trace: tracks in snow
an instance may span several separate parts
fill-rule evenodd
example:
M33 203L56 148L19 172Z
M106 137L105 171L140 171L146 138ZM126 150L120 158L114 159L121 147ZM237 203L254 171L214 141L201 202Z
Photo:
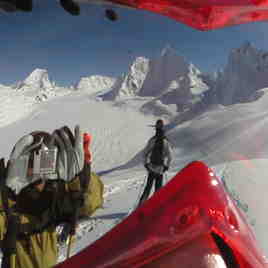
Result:
M105 185L104 190L104 201L103 208L98 209L94 215L88 218L80 220L77 228L76 237L76 242L74 246L72 251L72 255L76 253L95 241L101 237L118 223L126 216L128 215L128 210L134 205L130 203L128 208L125 208L125 213L122 213L122 209L118 207L119 211L116 213L114 213L114 207L117 202L121 202L122 205L122 200L118 200L118 194L122 195L123 191L127 197L130 191L139 192L144 182L144 179L134 178L129 179L121 179L115 182ZM60 251L58 262L60 262L64 260L66 256L67 246L60 246L59 253ZM138 199L138 193L137 196Z

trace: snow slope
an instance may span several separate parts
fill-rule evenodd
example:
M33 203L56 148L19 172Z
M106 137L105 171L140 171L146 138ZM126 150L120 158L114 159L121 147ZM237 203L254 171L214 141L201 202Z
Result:
M123 97L133 97L139 95L139 94L147 75L149 66L149 60L145 58L141 57L137 57L134 62L130 65L129 70L127 74L123 75L117 79L110 91L103 95L102 98L104 100L114 100Z
M153 129L147 125L154 123L155 117L139 113L139 107L145 102L137 99L129 99L121 106L106 102L90 100L84 95L78 95L73 93L40 104L23 117L8 125L4 121L1 126L0 137L0 145L2 156L8 157L13 145L21 136L34 130L41 129L51 131L66 124L73 128L76 123L80 123L83 129L92 133L93 137L92 149L93 153L93 170L100 174L105 186L105 199L104 208L99 210L89 219L84 220L78 225L77 242L73 248L72 255L100 237L122 219L135 204L142 189L146 173L140 161L140 154L145 145L147 140L153 133ZM247 214L249 219L253 226L258 239L268 256L267 230L268 218L265 213L268 209L265 195L268 182L265 176L268 164L268 154L266 138L267 128L267 113L268 95L265 88L263 97L256 102L250 104L236 105L228 107L217 106L204 114L182 124L177 124L175 118L168 126L168 135L174 145L174 160L166 178L169 179L188 163L193 160L203 160L214 168L219 175L223 177L230 191L238 201L240 206ZM62 246L59 261L63 260L67 249Z
M0 126L2 126L10 124L28 115L32 112L36 104L33 98L28 97L22 92L18 92L13 90L12 91L10 87L4 86L0 86L0 104L1 102L0 111Z
M246 214L253 227L258 240L268 257L268 217L266 212L268 208L266 193L268 186L266 176L268 164L268 141L267 137L268 129L268 89L264 88L247 92L247 99L250 103L237 103L224 106L215 101L213 106L208 102L205 110L201 111L194 109L183 117L178 111L175 103L166 102L173 98L177 100L183 97L178 93L173 93L179 88L184 88L181 93L191 104L193 92L189 92L189 85L196 86L197 92L205 92L201 80L192 80L187 76L190 65L186 64L182 68L185 72L184 80L169 79L170 73L165 73L164 80L171 82L163 95L159 90L156 99L152 96L137 96L126 89L127 93L125 97L114 102L107 102L89 98L90 87L85 86L86 90L74 90L56 87L53 83L48 84L45 70L39 71L30 79L30 83L24 83L12 88L0 85L0 99L1 103L0 116L0 140L1 156L7 157L16 141L23 135L35 130L51 131L64 125L72 127L77 123L81 124L82 128L92 134L93 170L100 174L105 186L105 201L103 209L99 209L90 219L85 219L79 224L77 234L77 241L72 250L72 255L100 237L126 216L128 212L137 201L144 184L146 173L141 162L141 153L148 139L154 132L149 125L153 124L158 116L167 118L167 135L172 142L174 159L166 178L168 180L187 164L194 160L202 160L215 169L216 173L222 178L233 197L241 208ZM226 71L210 81L217 100L216 84L227 74ZM44 101L36 101L35 97L39 94L43 92L55 92ZM161 55L175 65L174 58L166 51ZM67 249L62 246L59 261L63 260ZM203 76L192 68L192 75ZM131 72L138 76L146 70L141 68L142 72ZM146 106L147 114L139 112ZM131 81L130 76L125 82L124 86L130 85L127 81ZM113 86L122 85L118 79ZM237 83L237 93L242 90ZM93 84L104 80L93 80ZM157 77L152 75L151 82ZM228 98L234 96L234 90ZM167 61L161 63L164 67ZM98 86L92 92L96 93Z
M89 95L93 95L100 94L101 92L109 90L113 85L114 84L116 79L111 77L96 75L91 75L93 76L86 77L82 77L74 88L79 91L84 91L88 93Z
M39 104L28 116L21 118L14 123L7 126L4 122L1 127L0 136L0 141L1 155L7 158L15 142L23 135L37 129L42 130L51 131L64 125L67 125L73 128L76 123L79 123L84 130L90 132L93 137L92 149L93 157L93 170L105 174L109 174L110 170L118 168L120 170L120 166L126 164L127 161L135 156L137 152L143 148L151 133L151 128L146 126L153 121L152 117L146 117L133 109L124 107L124 111L122 116L122 109L107 103L103 103L90 100L86 97L88 95L78 96L74 93L68 96L65 96ZM129 181L131 186L137 184L136 178L137 174L144 175L142 171L133 171L132 176L126 168L120 174L120 176L111 180L112 176L108 176L103 175L103 179L106 185L106 203L110 203L108 197L118 192L118 188L121 192L121 186ZM95 220L90 220L81 225L79 233L83 233L90 229ZM102 232L110 226L109 224L104 224Z

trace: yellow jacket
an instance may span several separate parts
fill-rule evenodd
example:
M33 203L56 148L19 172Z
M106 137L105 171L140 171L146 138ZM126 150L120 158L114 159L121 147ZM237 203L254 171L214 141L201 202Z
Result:
M10 268L50 268L57 264L58 252L56 226L50 224L49 226L41 231L41 232L23 236L17 239L16 246L15 267ZM86 192L84 194L84 201L83 205L80 209L80 216L89 216L93 214L97 208L102 207L103 201L103 192L104 188L99 176L94 173L91 173L91 177L89 185ZM7 229L7 220L6 213L3 206L2 195L0 197L0 240L3 240ZM20 224L28 224L32 226L38 225L40 221L39 218L30 214L19 213ZM65 189L67 194L78 189L80 184L78 178L69 183L65 183ZM12 206L12 201L8 199L9 206Z

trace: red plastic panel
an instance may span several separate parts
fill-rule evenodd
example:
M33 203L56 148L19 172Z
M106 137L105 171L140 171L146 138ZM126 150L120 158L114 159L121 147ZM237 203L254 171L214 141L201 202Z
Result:
M221 182L206 165L201 162L193 162L187 166L172 179L166 186L162 188L140 207L119 224L101 238L72 258L57 266L63 268L75 267L82 268L109 268L153 267L149 263L160 262L169 256L185 254L192 259L198 248L211 248L211 252L215 252L215 245L209 241L204 242L206 237L210 237L212 231L219 235L232 250L240 268L260 268L267 267L264 257L258 247L253 233L241 212L230 198Z
M110 0L110 2L133 7L150 11L166 16L199 30L205 31L228 26L256 21L268 20L268 0Z
M161 268L165 267L170 268L176 268L180 267L189 268L227 268L222 257L221 256L218 248L211 236L207 234L199 237L196 239L187 243L180 248L180 250L176 250L169 253L144 266L144 268Z

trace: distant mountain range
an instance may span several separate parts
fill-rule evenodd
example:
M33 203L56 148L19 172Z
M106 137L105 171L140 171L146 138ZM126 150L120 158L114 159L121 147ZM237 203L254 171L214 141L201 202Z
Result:
M37 102L44 101L52 97L65 95L75 91L85 93L92 97L97 97L105 101L115 101L126 98L139 97L150 97L147 103L140 109L144 112L159 114L173 115L189 113L189 111L201 111L210 105L220 104L225 105L254 101L262 95L258 90L268 86L268 52L262 51L253 47L250 43L246 42L239 49L234 49L230 52L227 64L221 71L216 71L212 74L204 73L169 46L164 48L158 58L154 59L147 59L143 57L137 57L129 67L128 71L120 77L116 78L105 76L95 75L87 77L83 77L73 86L69 88L57 86L55 82L51 82L47 70L41 69L34 70L24 81L20 81L9 87L14 90L22 92L28 97L34 97Z

